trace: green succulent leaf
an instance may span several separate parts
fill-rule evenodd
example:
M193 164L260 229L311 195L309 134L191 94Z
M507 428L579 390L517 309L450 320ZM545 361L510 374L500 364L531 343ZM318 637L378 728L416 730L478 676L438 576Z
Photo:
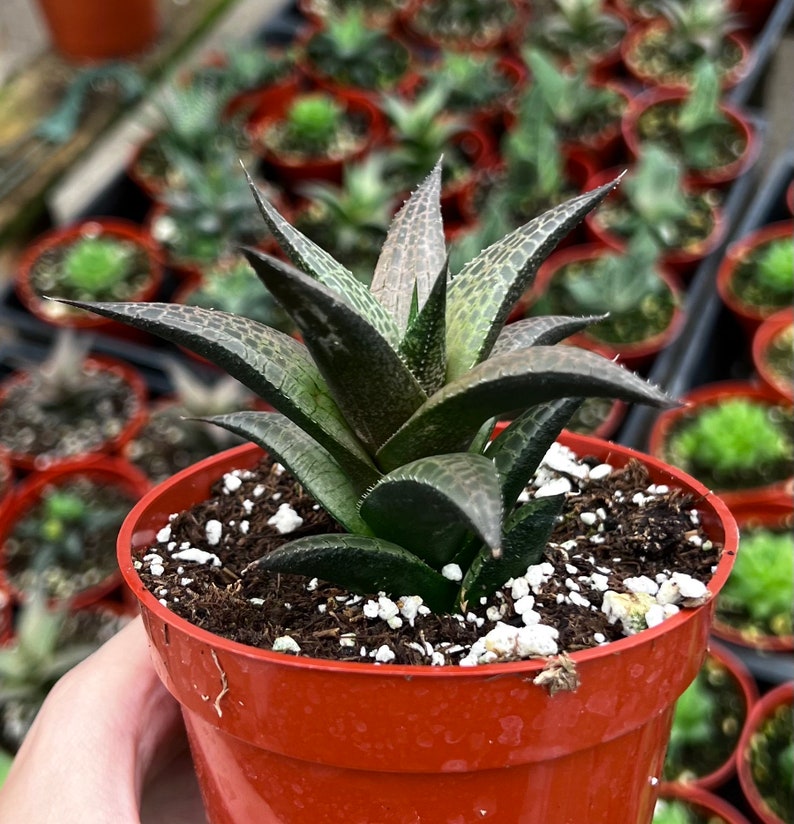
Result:
M356 434L373 453L426 399L427 395L395 350L376 328L331 289L271 256L246 248L245 254L259 276L298 327L313 358L350 426Z
M555 207L515 230L487 248L464 266L451 283L448 296L447 326L447 380L454 380L488 357L496 339L513 305L532 283L538 267L560 240L618 185L618 179Z
M501 556L496 558L489 552L483 549L474 559L463 580L460 597L462 604L475 603L482 597L487 597L511 578L525 574L528 567L540 561L565 498L564 494L532 499L520 508L503 536L503 548Z
M501 481L493 463L483 456L469 453L454 453L426 458L402 466L380 479L361 501L360 512L375 534L404 547L438 570L453 558L468 530L473 531L495 555L500 553L502 511Z
M486 455L495 465L502 479L502 496L506 508L513 506L547 451L584 400L576 397L555 400L532 407L523 413L492 441L486 451Z
M418 594L433 611L442 612L449 609L454 602L458 587L405 549L390 542L371 537L341 534L303 537L287 543L255 562L257 566L273 572L299 574L318 578L361 594L373 594L382 591L393 597Z
M633 373L597 354L586 350L564 346L545 347L537 346L489 359L479 364L432 396L381 448L376 457L385 471L425 455L465 450L480 427L489 418L563 397L578 396L608 397L665 407L675 405L666 394Z
M262 195L246 171L251 190L261 213L283 251L298 269L334 291L378 330L381 335L395 347L399 344L400 331L392 318L366 286L332 256L287 222L279 212Z
M399 352L412 373L428 395L432 394L444 385L446 366L446 350L445 346L446 330L445 320L447 279L448 271L446 261L441 271L437 274L435 283L422 309L416 313L411 312L407 331L400 346Z
M491 357L536 345L552 345L592 325L605 319L608 315L596 315L577 317L549 315L522 319L504 327L497 338L490 355Z
M365 488L375 482L378 474L373 471L367 476L362 476L359 466L352 462L351 471L343 468L334 457L301 429L279 413L255 411L242 411L198 419L212 423L258 444L286 467L328 513L346 529L354 533L369 534L369 529L358 513L358 499Z
M244 317L192 306L160 303L108 303L61 301L162 337L205 358L238 380L307 432L334 455L341 449L358 459L363 471L372 471L372 462L349 428L341 412L332 399L325 381L303 345L288 335Z
M446 249L440 204L441 178L441 163L440 159L430 174L411 196L393 219L377 263L370 291L388 311L400 330L404 330L408 322L415 288L420 310L428 297L446 258Z

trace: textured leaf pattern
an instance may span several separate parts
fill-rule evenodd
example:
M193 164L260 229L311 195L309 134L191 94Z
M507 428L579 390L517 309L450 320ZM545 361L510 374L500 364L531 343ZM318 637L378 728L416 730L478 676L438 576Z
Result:
M291 267L284 266L279 260L252 250L246 250L247 257L261 279L291 317L304 337L305 343L351 428L372 453L405 422L426 399L426 394L395 351L379 332L332 290Z
M390 315L364 284L328 253L288 223L278 211L263 197L249 176L249 183L259 209L279 245L295 266L308 275L333 290L360 314L368 320L393 347L397 348L401 334Z
M480 597L488 596L502 586L508 579L525 574L530 565L539 563L564 500L564 495L532 499L524 504L504 535L502 556L496 558L486 551L481 551L472 563L463 581L460 596L463 603L476 603Z
M375 594L382 591L391 596L420 595L433 611L442 612L451 608L459 588L405 549L395 544L375 538L343 534L339 535L311 536L294 540L267 554L256 562L258 566L275 572L300 574L321 579L361 594Z
M243 317L198 307L160 303L97 303L62 301L154 334L189 349L218 366L284 414L332 452L342 449L358 457L362 464L369 462L369 457L351 431L331 396L327 384L302 344L277 330Z
M564 236L617 185L618 179L551 209L494 243L465 265L451 283L448 296L447 333L448 380L453 380L487 357L513 305L531 284L540 265L559 240Z
M521 319L504 327L497 338L489 357L491 357L535 345L553 345L599 321L605 319L607 315L577 317L565 316L544 316Z
M512 507L547 451L582 402L582 398L563 398L532 407L517 418L491 443L486 451L487 457L493 461L502 479L502 494L506 509Z
M430 457L403 466L380 479L361 501L361 515L377 535L405 547L435 568L439 568L453 558L468 528L472 531L497 555L500 550L502 515L501 480L493 463L483 456L469 453L457 453Z
M377 457L385 472L401 464L427 455L464 450L483 422L492 417L562 397L581 396L607 397L662 406L674 405L670 398L655 386L596 353L568 346L542 347L538 346L488 359L429 398L427 402L380 450Z
M415 285L419 310L424 306L446 257L446 247L440 205L441 177L441 160L426 179L411 196L393 219L375 269L370 291L387 310L401 331L407 327Z
M363 468L351 456L343 457L345 471L335 459L312 438L281 414L270 412L242 411L236 413L214 416L202 419L220 426L258 444L286 467L331 516L350 531L369 535L369 529L358 514L358 500L363 491L379 477L373 466Z
M443 386L446 372L446 330L445 317L446 311L447 261L436 278L435 284L421 311L417 315L412 312L408 328L400 346L400 352L410 370L428 395L432 394Z

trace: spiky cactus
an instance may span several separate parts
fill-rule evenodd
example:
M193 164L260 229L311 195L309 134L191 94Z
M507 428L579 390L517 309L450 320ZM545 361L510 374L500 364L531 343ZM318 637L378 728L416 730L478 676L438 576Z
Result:
M530 285L541 262L565 234L615 186L615 181L548 211L491 245L449 278L440 208L440 163L395 216L369 288L289 224L251 185L261 213L292 265L253 249L245 252L262 281L292 317L304 342L236 315L162 303L80 303L81 307L155 333L192 349L239 379L278 411L220 415L211 420L263 446L284 465L349 533L295 539L256 562L267 569L315 576L359 592L414 593L439 612L488 594L540 557L562 501L560 497L517 502L534 469L584 396L606 396L666 406L670 400L658 389L599 355L554 343L588 325L594 318L543 317L503 326L511 307ZM523 410L509 427L491 442L494 416Z

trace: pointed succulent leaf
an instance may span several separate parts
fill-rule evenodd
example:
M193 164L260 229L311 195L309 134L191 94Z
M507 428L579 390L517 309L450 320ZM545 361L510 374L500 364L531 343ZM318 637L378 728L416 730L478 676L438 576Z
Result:
M281 248L294 265L306 274L338 293L352 307L363 316L394 346L398 345L400 333L392 318L378 300L372 295L367 286L328 253L295 228L291 226L267 199L263 197L251 178L247 174L250 187L260 211Z
M425 455L465 450L483 422L489 418L563 397L578 396L608 397L665 407L676 405L665 393L628 370L593 352L568 346L542 347L538 346L488 359L432 396L377 453L377 461L385 471Z
M492 357L512 351L538 345L553 345L597 322L604 320L608 315L595 315L578 317L550 315L521 319L504 327L497 338L490 355Z
M493 461L502 479L502 493L505 506L510 509L515 503L549 448L581 404L583 399L567 397L555 400L532 407L524 412L493 440L486 451L486 456Z
M558 515L564 501L564 495L532 498L518 510L503 538L503 554L497 558L485 549L481 550L467 571L461 587L460 599L463 607L469 603L477 603L481 597L487 597L502 586L511 578L525 574L529 566L540 562Z
M369 322L332 290L275 258L252 249L246 249L245 254L259 276L298 327L313 358L350 426L373 453L428 397L395 350Z
M364 467L371 465L371 460L351 431L333 400L327 385L304 346L294 339L272 328L243 317L193 306L158 303L104 303L67 301L62 301L159 336L187 348L208 360L238 380L307 432L332 453L341 449L357 457Z
M464 266L451 283L448 296L447 326L447 380L454 380L487 357L513 305L531 284L540 265L560 240L618 184L618 179L553 208L497 241Z
M449 609L454 602L458 587L405 549L395 544L372 537L341 534L303 537L287 543L254 562L256 566L275 572L300 574L317 578L361 594L374 594L382 591L393 597L404 595L419 595L432 610L442 612Z
M408 328L400 345L399 351L409 369L429 396L444 385L446 371L445 338L446 289L448 269L445 262L423 307L418 313L410 315Z
M380 479L362 499L360 508L361 516L377 535L404 547L438 570L454 556L468 530L474 531L494 555L500 552L502 513L501 481L493 463L483 456L470 453L455 453L426 458L402 466Z
M199 419L218 425L259 445L285 466L329 514L350 532L369 534L369 529L358 514L358 500L364 489L378 478L374 469L366 475L362 474L360 466L353 462L345 469L311 437L281 414L272 412L242 411Z
M446 249L440 205L441 177L440 159L430 174L411 196L393 219L377 263L370 290L391 315L401 331L407 326L415 285L420 310L427 299L446 258Z

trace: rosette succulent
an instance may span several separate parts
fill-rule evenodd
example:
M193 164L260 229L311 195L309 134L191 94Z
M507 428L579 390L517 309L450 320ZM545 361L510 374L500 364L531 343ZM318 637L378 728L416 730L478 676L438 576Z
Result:
M292 264L253 249L245 250L253 268L298 327L302 341L247 319L217 311L159 303L83 303L79 306L156 333L191 349L236 377L275 408L275 412L246 411L213 417L212 421L261 445L282 463L347 532L294 539L254 562L269 570L317 577L356 592L415 593L434 611L449 611L488 594L539 558L561 505L561 497L518 500L533 471L584 396L607 396L664 406L671 403L662 391L600 355L555 343L588 325L594 318L547 317L526 319L504 327L508 314L556 243L614 188L615 181L555 207L490 245L450 278L440 208L441 167L439 163L393 219L369 287L294 228L251 184L260 212ZM492 440L495 416L512 413L516 419Z

